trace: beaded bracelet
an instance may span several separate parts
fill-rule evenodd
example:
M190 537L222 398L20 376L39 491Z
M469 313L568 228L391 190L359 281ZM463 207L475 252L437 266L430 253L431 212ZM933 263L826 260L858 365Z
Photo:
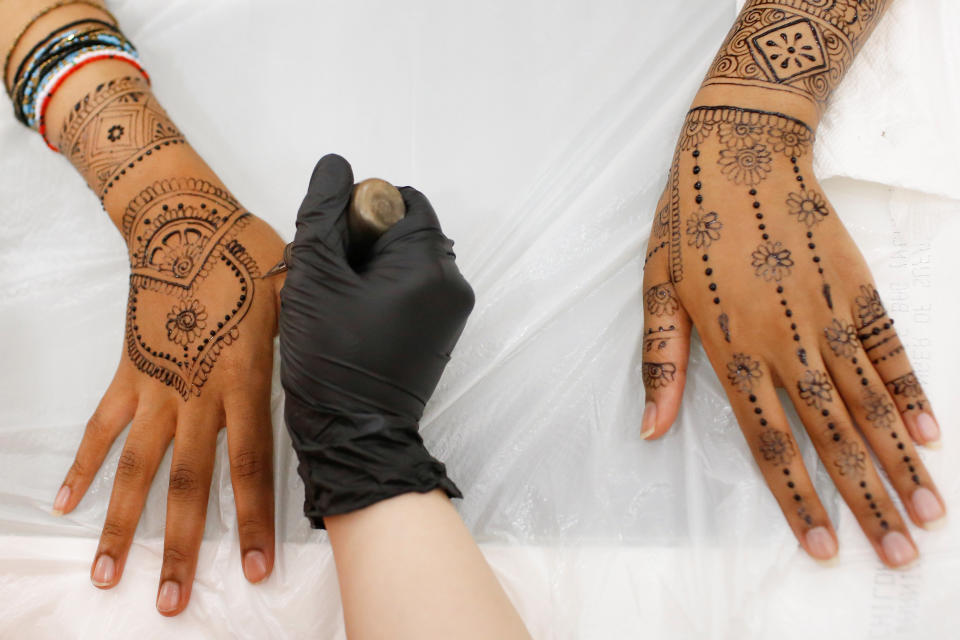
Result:
M58 1L42 10L31 17L20 31L7 51L4 59L2 81L6 89L6 80L12 55L15 50L26 33L34 23L53 11L62 7L76 4L85 5L100 11L116 24L117 20L110 11L100 4L91 0L58 0ZM11 92L8 88L8 96Z
M54 94L68 77L87 64L101 60L106 60L110 59L123 61L135 67L146 80L149 86L150 79L149 75L140 63L136 55L123 50L100 47L96 47L88 50L82 50L74 53L64 60L61 65L47 76L38 88L35 104L35 119L31 124L40 134L44 141L51 150L59 153L59 149L52 145L47 136L45 117L47 107Z
M70 65L77 53L84 52L109 50L119 52L124 52L135 58L137 54L136 50L121 34L104 31L94 31L83 34L68 32L59 37L38 52L19 81L13 92L14 109L17 119L28 126L35 127L36 103L37 92L40 85L48 76Z
M29 57L25 58L18 68L11 91L11 97L15 105L22 104L31 92L31 88L43 74L43 67L52 60L55 65L56 59L78 49L98 41L101 34L116 35L115 30L93 25L88 25L81 28L64 30L55 32L53 37L38 44ZM103 43L110 45L115 44L116 40Z
M72 30L76 33L87 33L97 30L117 30L116 26L104 21L96 19L81 19L59 26L33 46L22 59L12 79L8 93L12 98L13 90L21 78L25 68L29 68L34 60L42 50L46 50L57 39L65 33Z

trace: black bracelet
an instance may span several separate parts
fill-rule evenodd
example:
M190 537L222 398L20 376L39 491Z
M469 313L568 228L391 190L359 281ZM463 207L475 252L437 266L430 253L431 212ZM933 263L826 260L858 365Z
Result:
M86 24L97 24L112 30L118 30L116 25L99 19L90 18L77 20L58 27L36 43L27 53L20 63L12 79L8 93L12 98L13 89L17 84L24 70L24 67L27 63L40 48L52 40L61 33L79 25Z

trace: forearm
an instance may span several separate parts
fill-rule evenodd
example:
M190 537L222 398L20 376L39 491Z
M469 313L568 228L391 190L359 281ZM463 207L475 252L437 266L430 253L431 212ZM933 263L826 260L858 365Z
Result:
M748 0L726 38L709 70L693 106L728 104L779 112L801 120L814 129L830 95L842 80L857 54L881 18L891 0Z
M505 639L529 637L520 619L450 501L442 491L436 490L426 494L408 493L344 515L329 516L325 519L334 553L341 590L348 637L357 639L390 637L398 639L495 638Z
M275 301L282 279L260 280L260 276L279 259L283 242L268 225L245 210L191 146L160 105L141 70L128 62L106 58L63 67L69 72L51 91L43 109L35 108L37 130L77 169L120 231L127 246L131 270L125 350L136 369L176 390L184 400L199 395L222 351L239 337L239 324L252 313L266 319L266 312L254 310L255 292ZM111 25L114 19L91 3L72 3L43 12L58 3L15 0L0 5L0 23L18 28L0 33L2 51L12 48L6 78L7 87L23 86L24 69L41 68L38 62L31 67L31 51L67 25L93 19ZM270 320L264 330L276 332L275 320Z
M46 109L44 122L47 141L64 155L83 177L123 236L130 250L132 265L146 248L143 240L147 218L137 215L146 208L144 200L159 182L165 194L152 193L159 199L175 199L180 192L189 200L175 204L212 206L234 211L233 218L206 225L205 241L215 236L218 229L246 217L245 225L255 222L234 199L216 175L190 145L151 92L148 81L132 65L114 60L102 60L85 65L69 75L53 94ZM54 29L73 21L91 18L111 21L109 16L94 6L95 2L56 7L23 29L28 20L58 3L52 1L32 2L12 0L0 9L4 29L0 33L0 51L10 53L4 80L9 89L16 70L32 47ZM276 257L272 246L261 259L267 263Z

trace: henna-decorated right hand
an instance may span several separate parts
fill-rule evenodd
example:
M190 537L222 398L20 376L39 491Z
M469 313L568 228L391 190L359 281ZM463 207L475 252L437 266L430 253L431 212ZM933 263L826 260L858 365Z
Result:
M643 378L648 402L643 425L644 438L660 438L676 419L684 386L692 325L696 325L707 354L726 391L754 457L801 545L814 557L827 560L837 553L836 535L803 464L775 388L785 388L829 474L882 560L892 568L910 563L918 554L907 527L885 488L867 447L871 448L914 523L926 527L946 514L943 502L913 443L933 444L939 440L938 424L878 293L866 263L812 174L812 132L804 123L776 113L726 107L698 107L687 116L647 249L644 284Z

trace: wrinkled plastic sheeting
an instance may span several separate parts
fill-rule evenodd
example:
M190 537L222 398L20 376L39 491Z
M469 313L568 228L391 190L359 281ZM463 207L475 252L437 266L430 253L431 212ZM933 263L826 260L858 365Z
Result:
M151 69L155 91L192 142L246 206L292 238L294 215L317 157L337 151L352 160L356 174L416 185L431 197L478 296L477 307L423 423L424 438L467 496L459 508L537 638L706 637L946 637L960 622L955 605L960 555L955 532L915 533L923 559L906 573L882 569L793 418L806 462L841 536L840 566L825 570L802 555L761 479L703 351L695 340L681 418L665 439L652 444L639 439L643 394L640 378L642 252L684 110L736 12L732 1L494 0L472 4L429 1L340 3L129 1L110 4ZM120 237L72 169L9 116L0 118L0 380L0 637L99 637L177 633L181 637L342 637L336 581L324 534L311 531L301 513L302 490L283 424L279 384L273 394L279 554L274 577L252 587L242 579L224 433L220 439L203 552L191 606L178 621L163 620L153 608L162 550L169 451L148 499L123 582L112 592L95 591L87 580L124 435L115 445L78 510L58 520L47 513L83 430L121 355L127 267ZM960 231L960 188L947 152L958 146L958 43L952 36L960 10L951 0L896 2L826 114L817 145L818 175L871 266L946 431L944 451L922 453L949 505L960 504L960 460L950 436L959 416L949 387L958 350L955 239Z

